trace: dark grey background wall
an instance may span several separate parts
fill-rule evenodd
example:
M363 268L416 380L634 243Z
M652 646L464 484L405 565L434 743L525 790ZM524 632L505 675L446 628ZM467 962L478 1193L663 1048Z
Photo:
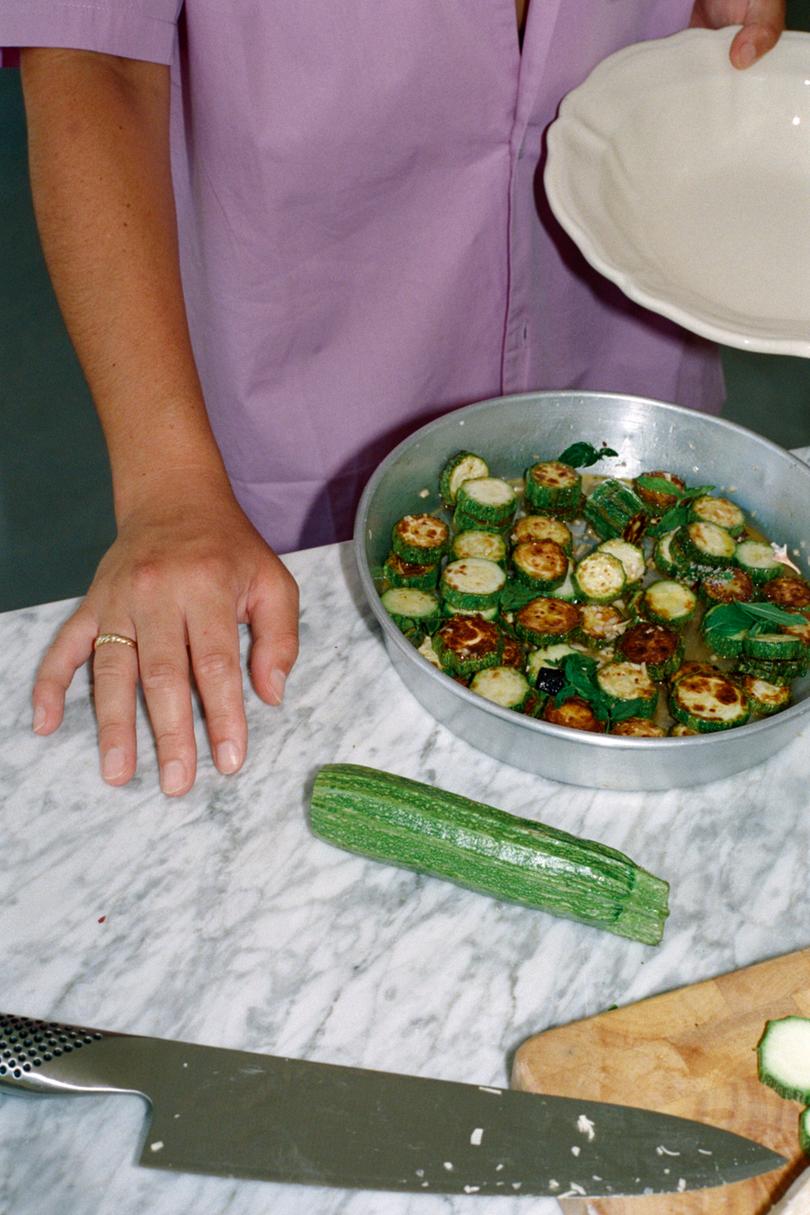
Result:
M27 173L24 116L17 71L0 72L0 421L0 611L77 595L86 589L98 560L114 535L108 463L100 430L48 280L33 221ZM725 415L789 447L810 444L810 364L803 360L751 354L730 350L723 352L729 394ZM810 2L795 0L787 6L789 28L810 30Z

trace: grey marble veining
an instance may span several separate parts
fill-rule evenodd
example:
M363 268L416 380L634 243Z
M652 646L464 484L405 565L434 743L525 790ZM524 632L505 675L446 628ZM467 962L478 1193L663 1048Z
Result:
M808 733L765 764L724 782L663 793L615 793L562 786L495 763L437 725L400 684L360 595L351 550L346 544L295 554L287 562L302 586L302 651L281 709L267 708L247 689L251 753L242 774L222 778L207 757L202 730L200 773L192 793L177 802L160 794L151 737L141 714L139 775L127 789L111 790L98 777L87 675L77 676L62 729L48 740L30 733L30 680L44 647L72 605L58 603L1 615L0 784L3 808L0 820L0 1004L5 1011L124 1031L487 1084L507 1085L511 1053L523 1039L545 1028L808 944ZM310 835L305 806L316 767L330 761L356 761L425 780L622 849L671 883L671 913L663 943L655 949L337 851ZM154 1172L133 1164L144 1126L144 1105L137 1097L41 1100L0 1097L0 1214L5 1215L301 1215L554 1215L554 1200L465 1198L341 1192Z

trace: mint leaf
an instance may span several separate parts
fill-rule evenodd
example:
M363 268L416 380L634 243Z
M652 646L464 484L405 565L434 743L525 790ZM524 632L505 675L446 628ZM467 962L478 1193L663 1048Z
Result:
M639 486L652 492L668 494L684 502L708 494L715 488L711 485L683 488L663 477L655 476L651 474L642 474L635 478L635 483Z
M618 456L618 452L606 446L597 449L587 442L579 442L570 446L557 458L559 462L567 464L575 468L589 467L603 458Z
M507 582L500 597L499 604L501 612L516 611L543 594L538 589L525 586L516 582Z
M713 607L705 627L706 638L710 641L713 636L728 637L747 629L749 634L755 636L772 628L802 622L805 618L799 614L787 611L775 604L734 602Z

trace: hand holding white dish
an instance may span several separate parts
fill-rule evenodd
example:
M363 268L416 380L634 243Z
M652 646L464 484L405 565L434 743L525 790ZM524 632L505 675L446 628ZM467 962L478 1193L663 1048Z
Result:
M555 215L590 263L637 302L704 336L733 346L771 353L810 356L810 82L810 35L790 31L755 65L741 72L730 65L729 48L737 29L691 30L663 39L636 44L604 60L581 86L567 96L549 133L545 186Z

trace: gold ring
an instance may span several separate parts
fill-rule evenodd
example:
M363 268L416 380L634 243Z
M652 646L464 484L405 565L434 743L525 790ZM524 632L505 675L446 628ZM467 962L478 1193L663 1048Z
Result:
M99 646L110 643L116 643L125 645L133 648L137 648L137 643L131 638L115 633L104 633L98 635L94 642L94 650L98 649Z

